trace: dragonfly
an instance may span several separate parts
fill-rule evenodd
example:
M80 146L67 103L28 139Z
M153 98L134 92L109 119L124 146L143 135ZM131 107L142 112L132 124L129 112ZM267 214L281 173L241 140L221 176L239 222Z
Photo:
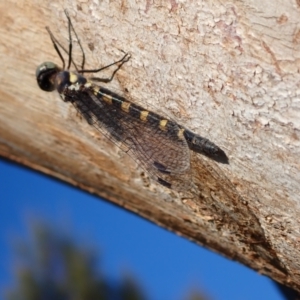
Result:
M191 168L190 161L190 149L218 162L228 164L228 157L222 149L209 140L194 133L176 122L142 106L100 85L99 82L108 83L112 81L117 71L131 58L130 54L126 53L121 59L106 66L97 69L85 70L85 52L66 9L65 13L68 23L69 46L67 50L55 37L50 29L46 27L54 48L61 60L62 68L52 62L47 61L38 66L36 70L36 77L38 85L42 90L48 92L57 91L64 102L71 103L85 120L132 157L135 161L145 169L154 180L169 189L180 190L186 189L189 185ZM72 54L72 34L74 35L81 50L82 58L80 68L74 61ZM85 73L98 73L112 66L117 66L109 78L94 77L86 78ZM62 53L68 56L67 66ZM75 67L75 71L70 70L71 66Z

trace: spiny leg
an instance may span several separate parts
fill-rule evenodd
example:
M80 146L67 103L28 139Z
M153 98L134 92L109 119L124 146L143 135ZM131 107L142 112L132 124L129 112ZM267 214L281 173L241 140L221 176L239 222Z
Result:
M61 68L65 69L65 61L57 45L59 45L66 53L66 51L54 36L51 31L49 27L46 27L46 31L47 30L49 34L54 47L61 60L63 64L63 67Z
M122 66L124 63L128 62L131 57L131 55L127 53L125 53L125 54L121 59L106 66L95 70L84 70L79 72L88 73L90 72L94 73L99 72L114 65L118 65L118 67L117 67L109 78L103 78L95 77L91 77L90 80L98 82L102 82L107 83L113 80L114 77L117 72Z
M73 48L72 41L72 37L71 32L73 31L77 40L79 46L81 50L82 56L81 70L85 69L84 68L85 62L85 53L83 47L72 23L69 15L67 10L65 8L65 14L68 20L68 24L69 40L69 50L68 55L69 53L69 57L68 70L70 67L72 61L77 71L79 71L75 63L73 62L72 57L72 46Z

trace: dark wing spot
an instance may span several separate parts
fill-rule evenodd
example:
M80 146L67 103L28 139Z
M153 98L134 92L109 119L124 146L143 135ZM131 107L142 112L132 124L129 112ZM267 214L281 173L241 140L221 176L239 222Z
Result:
M154 161L153 165L155 165L153 166L159 170L157 171L159 171L165 174L170 174L170 173L164 165L156 161Z
M157 178L159 183L164 186L170 189L171 189L172 185L168 182L158 177L159 178Z

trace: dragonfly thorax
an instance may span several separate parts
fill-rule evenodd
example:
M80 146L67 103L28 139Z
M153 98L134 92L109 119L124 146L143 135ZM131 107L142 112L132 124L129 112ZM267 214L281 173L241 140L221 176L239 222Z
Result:
M60 94L62 94L66 88L70 89L71 90L77 90L87 82L87 79L81 75L68 71L65 70L60 72L56 75L55 82L55 87Z

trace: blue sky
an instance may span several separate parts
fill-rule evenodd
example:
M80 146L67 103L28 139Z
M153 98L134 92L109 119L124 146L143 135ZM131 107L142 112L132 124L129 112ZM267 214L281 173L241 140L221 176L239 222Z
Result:
M0 224L0 289L13 282L12 269L13 262L12 245L14 239L19 237L28 238L28 224L31 219L44 220L59 228L63 228L75 238L99 248L102 270L111 280L119 280L124 272L129 272L139 283L147 296L152 300L181 300L191 288L197 288L203 290L215 300L257 300L264 299L280 300L284 299L270 280L239 264L228 260L212 252L198 246L139 217L98 198L57 181L0 159L0 209L1 213Z

